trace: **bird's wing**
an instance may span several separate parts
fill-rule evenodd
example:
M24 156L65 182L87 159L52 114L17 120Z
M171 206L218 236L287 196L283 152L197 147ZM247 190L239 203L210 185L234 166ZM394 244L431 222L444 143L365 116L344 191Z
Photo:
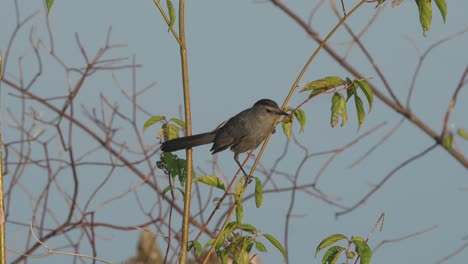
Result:
M220 125L216 130L217 130L213 146L211 147L212 154L222 151L234 145L239 143L247 134L246 118L244 118L247 113L245 110Z

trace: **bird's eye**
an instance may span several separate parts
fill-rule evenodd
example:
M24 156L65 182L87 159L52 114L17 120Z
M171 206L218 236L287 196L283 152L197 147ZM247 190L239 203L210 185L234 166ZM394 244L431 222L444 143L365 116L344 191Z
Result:
M266 109L267 114L268 113L269 113L273 112L269 109Z

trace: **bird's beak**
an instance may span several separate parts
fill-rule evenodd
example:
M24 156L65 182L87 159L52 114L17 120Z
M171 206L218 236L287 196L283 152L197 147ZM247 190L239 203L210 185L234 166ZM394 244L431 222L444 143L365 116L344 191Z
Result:
M279 115L284 115L285 116L289 115L287 112L280 110L276 113Z

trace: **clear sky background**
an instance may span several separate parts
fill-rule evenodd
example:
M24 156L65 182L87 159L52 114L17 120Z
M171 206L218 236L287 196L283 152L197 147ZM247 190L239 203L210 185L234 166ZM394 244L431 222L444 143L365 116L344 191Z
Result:
M186 18L188 54L194 134L211 130L222 121L248 107L261 98L270 98L281 104L302 67L317 46L294 21L267 1L209 1L187 1ZM386 215L383 231L373 233L370 245L374 246L383 240L394 239L438 225L433 231L393 244L386 244L375 253L373 263L434 263L468 242L468 172L439 146L427 155L397 172L371 199L351 213L335 219L335 213L340 209L298 192L293 212L297 216L291 220L289 242L290 263L319 263L320 259L313 259L314 251L320 240L333 233L366 237L382 212ZM135 57L144 67L138 70L137 86L143 87L153 82L158 83L139 103L156 115L178 116L182 98L179 51L177 44L152 1L64 1L56 0L50 18L57 53L70 65L82 65L83 61L75 40L76 31L87 50L95 51L104 43L107 30L112 25L112 42L129 45L111 53L115 57ZM294 129L295 137L313 153L341 147L382 122L388 122L385 127L337 157L322 177L320 190L339 199L341 203L351 206L401 162L420 152L432 144L432 140L409 122L405 122L398 132L375 151L370 157L353 169L348 167L372 146L402 118L377 99L372 111L358 132L354 110L349 110L350 122L343 128L330 128L331 96L324 95L308 103L303 109L307 114L307 124L303 134ZM362 40L389 81L400 100L404 102L418 61L416 47L422 52L439 40L466 29L468 25L466 17L468 1L448 1L448 17L444 25L435 4L432 27L425 38L422 33L415 1L407 0L395 9L387 4ZM448 103L468 61L468 38L465 34L438 47L428 56L417 80L411 109L434 130L440 131ZM251 200L246 204L245 222L252 223L264 232L273 234L284 243L284 226L291 194L266 195L263 207L257 210ZM103 230L101 234L106 238L99 241L99 257L116 263L134 255L138 231L124 232ZM18 74L16 58L27 49L29 30L36 25L38 35L48 43L41 1L18 1L22 18L38 9L40 13L18 34L6 73ZM90 108L99 106L98 94L104 94L112 101L118 101L122 110L127 107L108 72L92 78L76 100ZM42 80L35 92L50 96L64 93L67 89L62 69L50 60L45 60ZM135 206L134 198L130 197L100 211L99 218L113 223L130 225L141 222L130 212ZM323 51L306 73L301 84L330 75L351 76ZM14 0L0 0L0 47L5 50L15 22ZM313 19L313 26L323 35L327 34L337 22L326 1ZM457 104L449 126L468 128L467 110L468 92L466 88L460 92ZM265 167L270 167L282 151L287 138L280 132L274 135L262 160ZM280 171L294 173L303 155L303 151L292 143L286 156L279 166ZM377 76L358 48L354 46L348 58L349 63L370 78ZM328 157L311 158L300 172L299 182L310 183ZM349 19L350 26L359 32L375 12L374 4L367 4ZM7 246L21 250L28 228L8 224ZM283 1L306 20L317 1ZM195 165L209 171L209 146L195 149ZM225 176L230 178L236 168L230 152L218 154ZM124 172L121 179L112 183L111 192L120 193L138 181L134 178L125 178ZM351 38L341 29L329 42L343 52L348 46L341 45ZM29 221L31 211L19 197L15 220ZM271 245L269 251L261 256L265 263L282 263L282 257ZM98 169L83 172L83 184L96 185L94 179L104 177ZM7 93L13 92L2 83L3 108L18 109ZM45 259L33 259L28 263L67 263L68 257L51 256ZM131 73L116 71L120 81L130 87ZM466 263L467 249L446 263ZM295 93L289 105L296 106L308 95ZM12 129L4 125L4 139L10 141L16 137ZM148 145L154 143L154 128L143 138ZM459 140L458 145L468 154L468 142ZM344 1L348 11L358 1ZM32 171L27 184L34 186L35 177ZM375 84L383 91L385 87L374 77ZM286 180L279 180L285 187L291 185ZM126 138L130 145L137 141L133 138ZM32 65L25 75L37 70ZM141 116L141 127L148 116ZM143 193L143 199L155 199ZM9 260L17 256L9 252Z

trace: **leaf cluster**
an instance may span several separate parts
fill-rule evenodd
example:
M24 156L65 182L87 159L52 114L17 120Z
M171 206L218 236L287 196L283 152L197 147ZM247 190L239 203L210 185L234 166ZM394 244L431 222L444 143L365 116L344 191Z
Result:
M271 244L281 252L284 258L287 256L284 248L275 237L269 234L260 234L255 226L248 224L243 224L236 222L230 222L226 227L224 231L221 235L221 239L214 245L216 254L217 254L223 263L248 264L250 263L250 254L255 246L256 251L267 253L267 248L258 238L264 238ZM198 241L191 241L191 245L194 249L196 254L199 256L203 253L203 248ZM208 241L204 247L206 249L213 245L215 239Z
M169 140L180 137L179 136L180 129L181 129L185 130L186 128L185 122L179 119L175 118L170 118L168 121L165 116L159 115L158 115L150 117L144 124L143 127L143 132L144 132L150 127L158 123L162 123L161 127L158 131L159 138L164 138L164 140Z
M344 235L340 234L334 234L322 240L316 249L315 256L317 256L319 252L328 247L329 247L327 251L323 255L321 263L324 264L336 264L338 260L342 254L348 259L354 259L357 254L360 260L360 264L369 264L371 260L372 256L372 250L368 245L365 239L361 237L354 237L354 236L349 239ZM342 240L347 241L347 246L345 247L337 245L331 246ZM353 244L354 246L354 252L350 249Z
M344 126L348 122L347 104L350 99L354 97L354 103L357 115L358 125L358 130L364 121L366 114L363 102L358 92L361 91L366 98L369 105L368 113L371 111L373 104L373 94L370 87L366 81L357 79L353 80L349 78L343 79L336 76L327 76L327 77L310 82L304 86L301 92L310 91L309 98L312 98L321 94L333 92L331 103L331 118L330 123L333 128L339 123L341 116L341 126ZM300 115L305 122L305 113L301 112ZM339 92L346 89L346 97ZM289 137L285 130L283 124L283 129L288 137ZM301 125L301 130L303 130L302 123Z
M432 0L415 0L416 5L418 6L419 18L421 26L423 30L423 35L430 29L432 21ZM441 14L444 23L445 23L447 14L447 5L445 0L434 0L438 9ZM394 7L400 4L404 0L392 0L392 6ZM378 0L377 7L387 0Z

